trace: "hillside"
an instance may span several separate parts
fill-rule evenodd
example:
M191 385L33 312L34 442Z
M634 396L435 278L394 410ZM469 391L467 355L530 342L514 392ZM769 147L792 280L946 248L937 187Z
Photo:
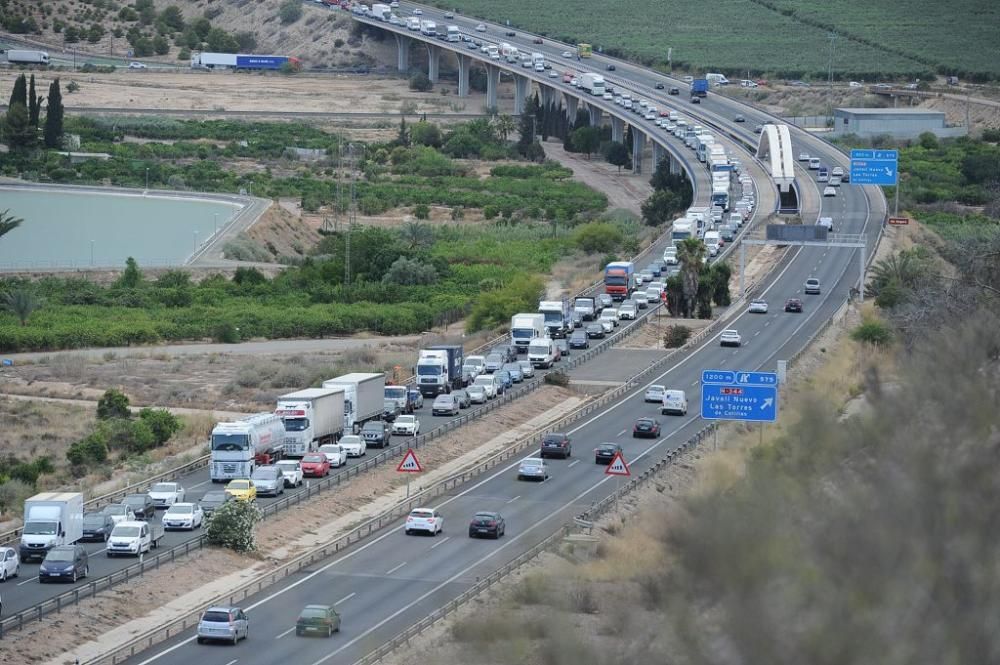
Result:
M931 72L984 80L1000 78L1000 44L996 33L1000 22L1000 3L968 0L943 3L936 0L899 0L891 3L866 0L841 0L833 4L806 0L720 0L716 2L635 0L626 3L599 3L586 0L537 0L533 2L498 3L493 0L436 0L432 4L537 31L570 42L588 42L609 52L626 54L651 63L665 63L670 48L674 67L720 71L733 75L768 76L795 78L827 76L831 49L830 32L838 34L833 43L833 70L836 77L866 79L926 77Z
M352 23L346 13L304 3L292 2L298 12L282 12L283 3L271 0L139 0L123 3L112 0L48 0L42 3L31 3L24 0L0 0L0 25L4 31L47 44L60 45L85 53L126 58L128 49L138 58L167 62L188 61L191 51L202 50L232 52L278 53L299 56L305 68L328 67L348 67L386 61L395 52L377 42L368 43L364 38L351 34Z

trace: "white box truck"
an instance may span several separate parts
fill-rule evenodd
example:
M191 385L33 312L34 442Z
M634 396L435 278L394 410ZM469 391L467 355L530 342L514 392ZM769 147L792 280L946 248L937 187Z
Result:
M541 313L521 313L513 316L511 322L511 340L518 352L526 352L532 339L545 336L545 315Z
M603 76L592 73L585 73L579 77L579 87L592 95L599 96L603 96L605 89L605 82Z
M461 35L458 26L453 25L449 25L447 28L447 42L457 42L461 41Z
M12 64L33 64L48 65L50 62L50 57L48 53L44 51L36 50L11 49L6 51L7 61Z
M387 4L376 3L371 5L370 15L374 18L383 21L389 21L391 14L391 7Z
M434 21L426 20L420 20L420 34L427 36L436 36L437 33L436 28L436 24Z
M291 457L301 457L318 449L321 444L335 443L344 430L345 391L340 386L329 388L310 388L279 396L274 414L282 418L285 430L283 455Z
M323 381L322 388L331 388L342 387L344 391L344 432L355 433L369 420L379 419L383 413L385 377L384 373L351 373Z
M406 26L408 30L415 31L419 31L421 27L420 19L416 17L406 17Z
M272 464L281 458L285 434L285 428L282 419L273 413L259 413L238 421L218 423L211 433L210 476L212 482L249 478L257 466Z
M19 550L21 562L43 559L49 549L56 546L72 544L80 540L83 535L83 494L74 492L44 492L36 495L26 500L24 506L24 521Z

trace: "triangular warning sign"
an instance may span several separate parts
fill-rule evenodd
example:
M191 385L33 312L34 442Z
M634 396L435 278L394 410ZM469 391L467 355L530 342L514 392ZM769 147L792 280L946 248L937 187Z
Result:
M621 452L617 452L605 471L605 475L626 476L631 476L630 471L623 457Z
M422 468L417 458L413 449L408 449L408 450L399 464L396 471L400 472L409 473L422 472Z

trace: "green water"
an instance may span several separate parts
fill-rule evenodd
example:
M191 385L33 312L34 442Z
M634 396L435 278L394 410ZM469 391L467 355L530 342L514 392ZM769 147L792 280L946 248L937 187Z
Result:
M0 211L9 209L10 213L24 220L20 227L0 238L0 270L23 269L106 267L122 266L130 255L142 266L167 266L184 264L199 246L210 240L217 227L220 231L240 209L238 205L218 201L111 192L0 188Z

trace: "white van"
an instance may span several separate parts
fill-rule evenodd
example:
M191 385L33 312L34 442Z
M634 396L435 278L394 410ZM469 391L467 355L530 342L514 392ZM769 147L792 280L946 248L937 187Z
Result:
M558 357L559 353L552 339L547 338L536 338L531 341L528 348L528 359L535 368L550 368Z
M808 168L811 170L818 170L820 167L820 158L811 157L808 162Z
M719 231L707 231L704 236L704 242L710 256L716 256L721 248L721 237Z
M688 406L685 391L681 390L670 389L664 391L661 406L661 415L667 415L674 414L683 416L687 414Z

